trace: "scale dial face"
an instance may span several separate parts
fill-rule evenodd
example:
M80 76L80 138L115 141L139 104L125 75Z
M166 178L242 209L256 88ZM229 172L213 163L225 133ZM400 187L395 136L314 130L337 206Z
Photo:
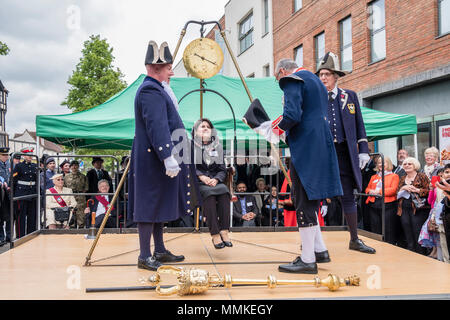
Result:
M224 58L223 52L219 45L214 41L208 38L199 38L188 44L183 54L183 62L187 72L194 77L201 79L206 79L211 77L218 73L222 67Z

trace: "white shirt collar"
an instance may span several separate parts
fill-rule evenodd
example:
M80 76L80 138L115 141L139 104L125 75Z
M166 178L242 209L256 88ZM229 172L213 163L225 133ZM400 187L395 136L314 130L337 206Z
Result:
M332 96L334 100L338 94L338 89L337 84L331 92L334 94Z

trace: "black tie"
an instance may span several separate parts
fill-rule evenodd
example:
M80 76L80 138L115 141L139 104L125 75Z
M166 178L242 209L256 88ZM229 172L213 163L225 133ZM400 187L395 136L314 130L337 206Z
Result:
M333 92L328 92L328 98L329 102L332 102L334 100L333 97Z

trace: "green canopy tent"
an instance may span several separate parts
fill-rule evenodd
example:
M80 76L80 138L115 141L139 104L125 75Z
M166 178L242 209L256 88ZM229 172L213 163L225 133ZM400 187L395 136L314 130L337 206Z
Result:
M53 142L70 147L104 149L131 149L134 133L134 100L136 92L146 75L140 75L131 85L102 104L91 109L82 112L60 115L37 115L36 120L36 129L37 135ZM260 137L250 129L241 120L248 108L250 102L240 79L217 75L205 81L204 87L218 92L228 100L234 111L236 119L236 133L239 147L241 141L247 141L247 146L258 141ZM417 132L416 119L414 115L405 115L382 112L366 108L361 108L369 140L377 140L397 136L413 134ZM221 138L230 142L234 137L234 129L233 116L226 100L218 95L211 92L204 92L203 97L203 117L209 118L213 123L218 131ZM178 99L184 97L180 103L179 112L186 128L190 131L194 123L200 116L200 93L196 92L185 96L189 92L199 88L199 80L195 78L172 78L171 86ZM271 119L278 117L282 112L282 92L272 76L271 78L247 78L246 82L254 98L259 98Z

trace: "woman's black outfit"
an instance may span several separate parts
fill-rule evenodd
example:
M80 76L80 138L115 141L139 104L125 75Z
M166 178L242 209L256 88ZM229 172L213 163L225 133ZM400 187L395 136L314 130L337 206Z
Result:
M212 141L205 144L201 141L199 137L195 137L193 141L194 165L195 163L199 187L199 192L203 202L202 209L211 235L216 235L222 230L229 230L230 226L230 193L228 187L224 184L227 173L224 161L223 149L219 141L213 137ZM218 179L217 186L212 187L205 184L198 178L203 175L213 179Z

